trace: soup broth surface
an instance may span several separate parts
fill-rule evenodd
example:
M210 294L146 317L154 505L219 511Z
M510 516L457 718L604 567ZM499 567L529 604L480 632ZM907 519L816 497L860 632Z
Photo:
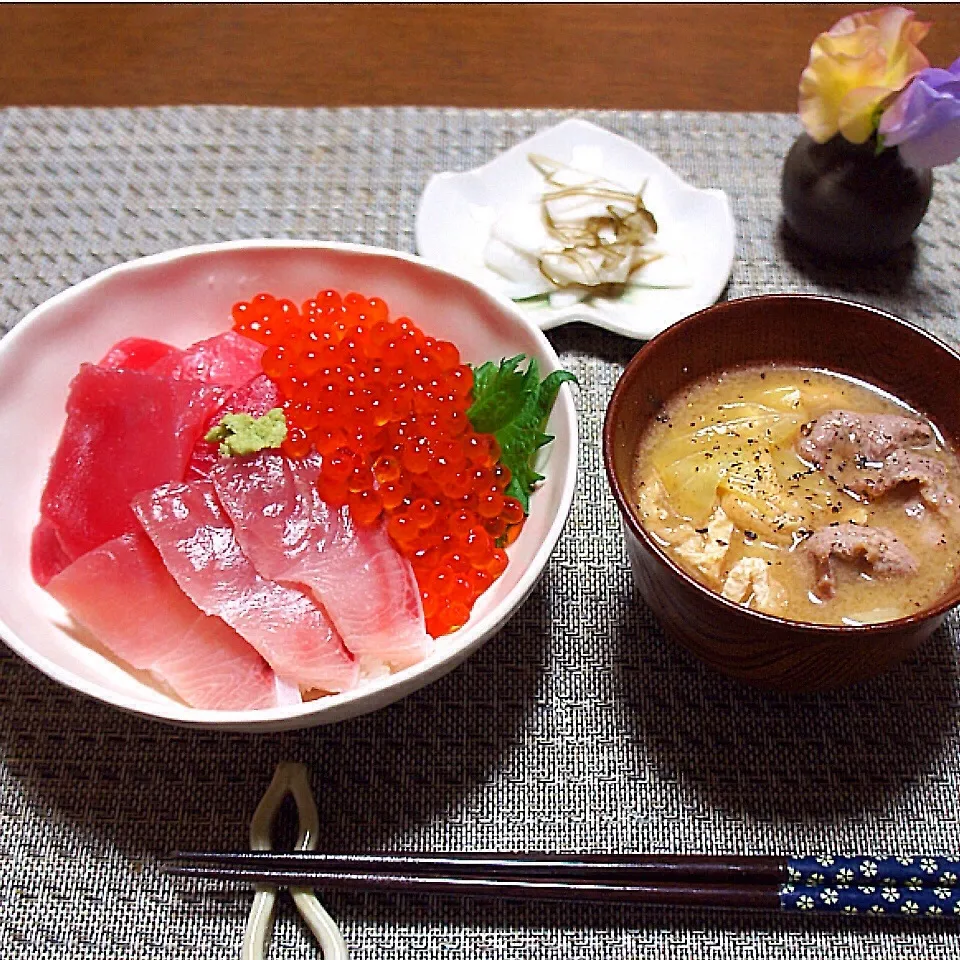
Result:
M632 479L633 505L643 526L680 566L708 587L735 602L787 619L849 625L887 621L914 614L936 602L956 579L960 555L960 461L929 421L875 387L829 372L784 366L731 371L702 380L669 402L642 438L634 459Z

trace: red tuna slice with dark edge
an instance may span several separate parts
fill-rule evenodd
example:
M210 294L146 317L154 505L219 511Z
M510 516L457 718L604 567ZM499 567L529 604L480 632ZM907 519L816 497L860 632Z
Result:
M172 480L183 480L190 455L204 424L223 397L222 387L158 377L134 371L111 370L85 363L71 384L67 404L67 420L52 462L41 502L41 518L53 526L64 557L73 560L117 536L140 529L129 504L134 495ZM50 530L47 526L35 542L48 552L31 558L34 570L51 576L49 561Z
M276 676L260 655L223 620L202 613L179 588L143 531L116 538L79 558L50 581L46 589L117 658L135 669L145 671L192 707L213 710L242 710L266 708L277 705Z
M209 383L225 384L234 387L247 382L262 372L261 361L265 346L231 331L194 343L178 356L172 355L160 360L150 368L150 373L156 376L172 377L177 380L198 380Z
M56 526L52 521L42 517L34 530L31 541L31 572L36 582L41 585L46 585L48 581L71 563L72 559L65 551L61 545Z
M231 519L241 546L261 575L277 581L302 585L321 603L364 672L379 672L386 665L397 670L418 662L431 652L435 642L426 632L418 585L411 564L394 548L382 523L369 527L355 526L347 510L332 508L321 499L315 487L320 462L315 456L294 462L279 454L263 453L248 457L224 458L211 474L221 503Z
M166 361L183 356L183 351L178 348L154 339L138 337L131 337L116 343L97 365L110 369L132 370L146 372L161 361Z
M185 480L208 479L213 468L221 458L219 454L218 444L204 440L207 432L218 424L224 415L231 413L246 413L260 418L270 410L279 406L282 402L276 385L267 376L260 374L234 391L210 417L204 427L192 453Z
M233 527L217 499L212 482L204 481L167 484L135 496L132 507L177 584L203 612L221 617L265 658L279 677L304 690L345 691L357 683L358 666L322 608L306 592L260 576L240 548Z

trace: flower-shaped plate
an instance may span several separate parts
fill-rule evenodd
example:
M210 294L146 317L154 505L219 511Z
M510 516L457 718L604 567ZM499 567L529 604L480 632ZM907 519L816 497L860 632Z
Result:
M691 187L658 158L631 141L579 119L569 119L514 146L481 168L462 173L444 172L431 177L420 200L416 223L416 240L419 254L503 296L507 293L507 281L484 264L483 253L493 224L508 205L527 202L542 192L542 178L528 160L529 153L544 155L567 165L591 172L632 190L644 189L644 202L657 219L661 244L683 260L687 283L680 287L660 288L630 285L619 298L593 297L573 305L553 306L544 299L517 302L519 307L544 330L573 321L583 321L632 338L647 340L682 318L714 303L723 291L732 270L736 231L729 201L724 191Z

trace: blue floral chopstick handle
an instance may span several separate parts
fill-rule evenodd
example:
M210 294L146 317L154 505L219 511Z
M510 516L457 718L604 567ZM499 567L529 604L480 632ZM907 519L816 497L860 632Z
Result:
M801 858L790 858L787 862L787 878L790 883L809 886L830 885L870 885L907 887L954 887L960 883L960 861L945 857L929 856L893 857L808 856Z
M790 858L787 863L787 881L779 888L782 909L838 913L935 917L960 916L960 861L944 857L923 856L909 857L825 857Z

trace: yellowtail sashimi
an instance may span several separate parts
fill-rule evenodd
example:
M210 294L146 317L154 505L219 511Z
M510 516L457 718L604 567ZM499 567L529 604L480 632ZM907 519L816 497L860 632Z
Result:
M218 464L212 475L219 500L231 518L243 550L263 577L306 586L323 606L365 673L379 673L386 666L397 670L418 662L433 650L434 642L426 631L418 586L411 564L394 548L382 524L368 528L356 527L346 509L332 508L321 499L315 485L320 460L312 456L298 462L270 452L249 457L231 458Z
M233 527L215 495L213 483L202 481L166 484L135 497L132 508L179 586L202 611L218 616L231 626L265 658L279 677L306 690L338 692L352 688L358 680L358 666L322 608L306 592L260 576L241 549Z
M203 614L176 585L149 539L142 532L123 535L87 553L48 582L46 589L116 657L138 670L146 671L191 706L203 709L242 710L272 707L278 704L277 679L261 655L221 619Z

